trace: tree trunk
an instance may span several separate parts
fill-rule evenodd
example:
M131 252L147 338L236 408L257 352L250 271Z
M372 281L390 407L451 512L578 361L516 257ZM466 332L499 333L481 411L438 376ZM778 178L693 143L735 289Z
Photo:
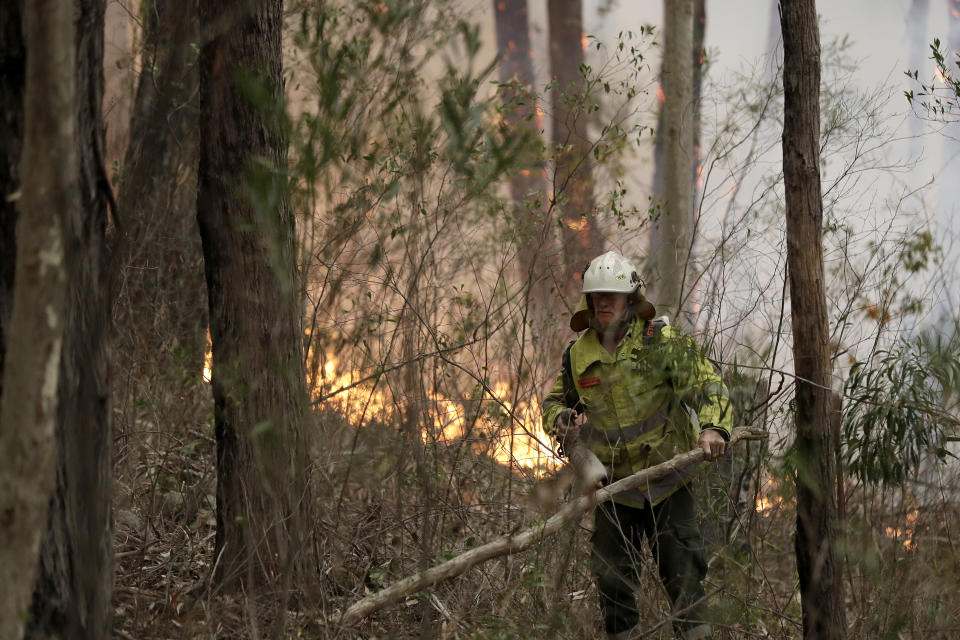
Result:
M289 579L304 545L301 515L307 507L304 431L306 401L296 271L295 226L286 186L286 145L282 131L283 87L281 42L282 2L275 0L256 3L240 16L231 0L216 0L201 4L201 22L212 36L200 54L201 111L203 115L198 182L198 217L204 253L214 365L212 379L217 447L217 531L215 543L216 579L225 590L251 592L268 583L283 597L275 578Z
M5 392L0 413L0 584L4 585L4 595L0 600L0 637L15 639L22 637L50 498L54 485L55 440L59 365L63 341L66 282L63 230L64 217L73 214L77 206L78 163L74 144L75 122L72 114L75 92L72 8L62 2L37 0L24 9L23 20L25 39L32 51L26 62L24 100L25 123L21 173L24 177L18 227L16 276L13 305L7 337L7 356L3 372Z
M197 33L198 1L154 0L145 12L143 59L130 130L130 142L123 165L118 203L122 225L117 248L117 301L115 316L118 331L116 355L118 362L138 362L136 378L171 385L201 378L206 344L207 319L201 249L196 217L196 190L198 106L192 102L197 87L196 54L190 39Z
M41 556L40 573L34 593L28 637L105 638L110 635L112 576L112 538L110 502L112 493L111 436L106 348L110 329L110 296L106 249L107 205L110 194L103 164L104 130L102 117L104 0L75 0L73 11L76 29L76 99L74 103L77 130L74 142L79 163L79 206L69 210L65 222L65 253L68 296L60 377L57 435L60 446L56 482Z
M815 0L785 0L780 4L784 49L784 114L783 153L786 211L787 256L790 287L794 361L796 376L797 528L795 543L801 596L804 637L817 640L844 638L845 632L844 594L837 548L834 446L831 425L831 367L828 320L824 287L822 248L822 209L819 148L819 107L820 47Z
M690 53L693 46L693 0L671 0L664 2L663 103L663 125L659 133L664 145L663 180L663 206L659 220L659 243L656 249L656 302L682 325L687 324L680 314L687 277L687 260L690 252L692 232L692 184L690 178L693 162L693 122L692 113L693 61Z
M0 6L0 129L3 133L0 137L0 401L2 397L3 386L2 379L13 297L16 251L15 231L17 216L17 207L14 194L20 189L19 178L19 164L24 132L24 122L25 54L22 29L23 0L5 0Z
M568 295L579 294L579 279L588 261L602 252L604 240L595 218L591 150L587 127L589 98L586 94L586 84L580 68L584 61L582 14L582 0L550 0L548 4L549 22L550 61L553 78L552 94L552 139L555 150L555 173L553 183L554 198L562 218L561 235L565 269L563 282L566 286Z
M534 77L532 63L527 0L493 0L500 65L500 82L507 86L500 87L501 96L506 108L504 115L505 125L510 132L530 144L538 137L542 119L537 110L533 89ZM519 249L519 274L529 288L527 299L533 302L541 315L549 299L549 287L542 286L540 280L548 273L549 257L552 253L552 227L545 218L545 207L546 182L543 170L538 164L538 158L531 158L530 168L521 169L511 177L509 186L517 224L517 242Z

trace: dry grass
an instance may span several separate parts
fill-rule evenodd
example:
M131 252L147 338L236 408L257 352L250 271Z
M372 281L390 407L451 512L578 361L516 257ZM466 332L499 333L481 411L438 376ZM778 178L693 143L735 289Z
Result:
M314 476L319 517L312 529L313 570L299 586L287 612L284 636L307 638L516 638L521 637L604 638L588 564L588 519L523 554L486 564L379 613L352 630L337 626L337 615L362 596L408 574L510 530L524 528L556 508L559 486L509 470L470 446L427 447L381 424L355 429L333 413L318 413ZM268 638L277 633L275 622L262 616L252 599L225 597L209 585L215 530L215 448L209 416L210 399L204 386L185 387L183 400L190 405L166 425L149 401L118 412L115 515L116 575L114 603L116 636L127 638ZM960 514L956 503L933 490L925 503L909 492L865 492L855 487L848 502L846 579L849 638L948 638L960 633L960 605L955 597L960 566L956 535ZM751 500L738 511L713 477L714 503L703 507L704 530L710 533L711 569L706 586L718 618L716 638L800 638L801 630L792 536L795 516L786 484L766 484L759 508ZM672 638L666 598L651 565L646 565L638 593L648 638ZM538 486L538 502L526 498Z

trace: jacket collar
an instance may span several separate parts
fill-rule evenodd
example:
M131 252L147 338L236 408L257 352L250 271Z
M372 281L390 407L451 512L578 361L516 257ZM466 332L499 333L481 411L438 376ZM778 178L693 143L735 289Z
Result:
M591 327L585 331L575 343L571 350L573 355L572 360L573 373L575 378L580 377L587 368L595 362L608 363L614 363L616 359L602 346L598 332ZM645 320L638 318L628 327L626 332L619 344L623 343L634 336L642 333L642 324Z

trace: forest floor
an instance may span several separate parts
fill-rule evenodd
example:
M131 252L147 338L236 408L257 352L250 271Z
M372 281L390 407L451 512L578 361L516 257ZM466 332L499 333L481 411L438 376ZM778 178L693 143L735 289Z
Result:
M316 415L324 446L314 451L318 518L311 534L314 572L287 613L283 636L301 638L604 638L589 568L589 517L525 553L489 562L463 575L407 598L349 630L337 625L337 616L356 600L402 577L511 530L519 530L553 513L564 498L562 482L510 470L471 448L448 447L418 458L399 434L381 425L354 429L333 413ZM202 391L176 415L177 430L161 430L162 419L139 406L135 420L117 412L116 462L114 630L119 638L268 638L277 633L271 623L256 614L252 601L221 596L211 584L215 533L215 441ZM849 638L951 638L960 636L960 601L956 597L960 572L960 507L941 492L885 492L848 487L844 570ZM697 480L703 529L708 545L711 565L706 586L716 618L717 638L801 638L800 605L793 553L794 509L787 479L768 458L754 474L761 492L730 500L718 469ZM672 638L667 599L649 560L644 562L638 598L648 638ZM743 450L733 453L733 469L747 457Z

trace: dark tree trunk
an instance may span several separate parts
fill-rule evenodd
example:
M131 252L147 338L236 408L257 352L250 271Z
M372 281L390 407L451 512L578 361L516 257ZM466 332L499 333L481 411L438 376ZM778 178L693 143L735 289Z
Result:
M541 118L537 111L533 87L534 79L531 51L527 0L493 0L500 65L501 98L507 107L504 113L505 125L511 134L521 137L532 149L534 140L539 137ZM548 299L549 287L541 286L539 281L547 272L552 248L552 227L544 217L546 208L544 200L547 188L544 172L537 157L532 157L529 167L518 171L510 180L510 192L514 207L517 225L520 276L533 287L529 297L541 310Z
M566 294L579 294L579 279L588 261L602 252L604 240L595 220L591 148L587 127L589 98L586 94L586 84L580 68L584 61L582 11L582 0L552 0L548 3L549 23L550 60L554 83L552 87L552 139L555 150L554 198L562 218L561 238L565 269L563 281L568 288Z
M16 252L15 229L17 214L16 202L11 198L19 189L19 162L24 133L24 113L23 106L25 82L25 53L22 30L23 0L5 0L0 6L0 374L2 374L5 359L7 335L12 307ZM0 400L2 397L2 375L0 375Z
M834 640L845 637L844 593L837 547L835 472L836 468L831 416L831 366L828 319L824 287L822 247L822 209L819 148L819 109L820 47L815 0L785 0L780 4L784 49L784 113L783 154L786 207L786 230L796 384L797 528L795 543L801 595L804 638Z
M283 595L274 578L291 578L303 547L302 517L310 499L306 492L304 426L306 401L298 297L294 218L289 204L286 181L286 144L282 131L283 88L281 43L282 3L278 0L255 3L247 14L238 15L232 0L218 0L201 3L201 23L212 36L200 54L201 113L203 118L198 179L198 219L203 245L213 352L213 386L218 465L216 553L219 585L228 590L254 590L268 582Z
M138 362L135 379L159 381L168 386L201 377L206 340L207 319L201 247L196 218L197 106L194 102L197 84L196 53L191 40L197 32L198 0L154 0L145 11L143 59L130 130L130 142L122 168L119 201L121 231L118 235L115 321L118 331L116 354L117 362Z
M110 501L112 489L111 446L106 350L110 324L110 300L105 242L109 190L102 158L104 139L101 108L103 92L102 76L104 0L76 0L74 7L76 34L76 140L79 165L79 206L70 209L65 220L65 258L68 294L60 375L57 432L59 448L56 488L50 507L48 526L41 556L40 573L34 594L28 637L105 638L110 634L112 574L112 539Z

